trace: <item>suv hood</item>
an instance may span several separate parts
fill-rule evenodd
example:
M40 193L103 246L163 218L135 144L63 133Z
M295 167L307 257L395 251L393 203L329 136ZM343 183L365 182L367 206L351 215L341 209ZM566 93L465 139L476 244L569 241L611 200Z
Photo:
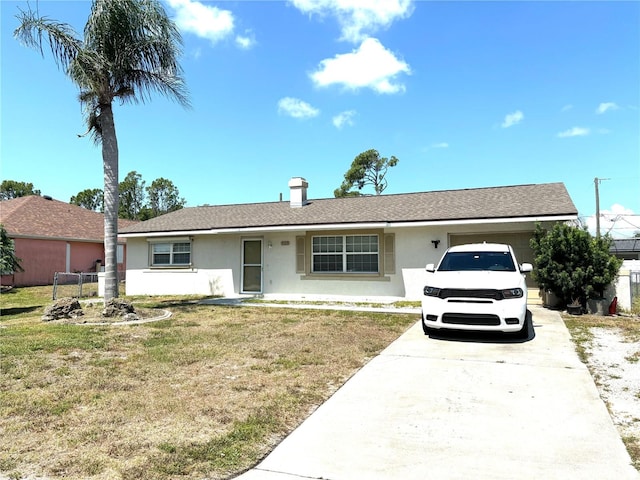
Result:
M442 288L471 289L497 289L499 290L519 287L525 289L525 283L524 275L519 272L491 271L447 271L441 272L437 271L427 276L426 284L433 287Z

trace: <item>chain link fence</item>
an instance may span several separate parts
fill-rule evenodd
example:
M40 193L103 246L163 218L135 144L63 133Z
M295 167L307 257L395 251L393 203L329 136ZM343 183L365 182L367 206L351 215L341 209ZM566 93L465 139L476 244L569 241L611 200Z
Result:
M70 297L75 298L87 298L100 296L98 277L98 273L94 272L82 272L78 273L62 272L55 272L53 284L53 300L60 298ZM117 273L119 294L124 296L124 283L126 279L126 270L118 270Z
M98 274L94 272L92 273L81 273L55 272L53 284L53 300L66 297L81 298L98 296Z
M631 310L636 313L640 313L640 271L630 271L630 300Z

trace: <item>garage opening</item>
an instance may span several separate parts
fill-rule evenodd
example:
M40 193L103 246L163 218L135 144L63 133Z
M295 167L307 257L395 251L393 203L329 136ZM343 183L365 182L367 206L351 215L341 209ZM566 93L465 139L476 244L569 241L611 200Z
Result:
M533 264L534 254L529 243L534 232L486 232L488 233L460 234L449 234L449 246L453 246L474 243L483 243L481 242L507 244L511 245L515 253L517 261L521 264L524 263L529 263ZM528 297L530 301L540 302L539 288L529 272L526 276L526 282L528 290Z

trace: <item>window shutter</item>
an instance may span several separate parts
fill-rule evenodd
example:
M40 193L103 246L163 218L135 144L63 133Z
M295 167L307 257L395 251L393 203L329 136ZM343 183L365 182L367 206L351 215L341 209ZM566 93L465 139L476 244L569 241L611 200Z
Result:
M395 234L391 233L384 235L384 274L395 274Z
M296 273L300 273L305 274L305 251L306 237L302 236L298 236L296 239Z

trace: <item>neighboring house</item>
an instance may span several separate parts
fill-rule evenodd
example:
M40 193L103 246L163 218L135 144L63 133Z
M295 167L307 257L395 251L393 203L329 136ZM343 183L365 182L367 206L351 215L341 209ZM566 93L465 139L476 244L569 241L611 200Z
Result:
M632 238L628 239L614 239L613 244L610 249L610 253L623 260L619 273L615 281L615 286L611 295L617 297L619 308L627 311L632 309L634 304L637 305L640 298L640 238Z
M613 244L610 248L610 253L614 254L619 258L625 260L640 260L640 238L632 238L628 239L614 239Z
M0 201L0 222L4 227L9 237L14 240L16 256L20 259L24 271L2 276L2 283L18 286L52 285L55 272L96 272L99 260L104 265L104 214L59 201L47 196L33 195ZM124 243L118 245L118 270L124 271L125 257ZM132 221L120 220L120 225L132 225Z
M635 304L637 309L640 305L640 259L630 259L624 260L617 277L612 288L607 291L606 297L610 299L617 297L619 308L627 311L631 310Z
M407 299L421 299L426 263L436 263L449 245L483 241L510 243L514 248L519 262L531 262L533 254L528 244L537 221L547 226L577 218L577 211L564 185L558 183L387 195L307 200L308 183L302 178L294 178L289 181L290 201L186 208L121 229L118 233L128 241L126 295L191 294L234 296L241 294L264 295L282 295L307 298L340 295L367 297L403 297Z

